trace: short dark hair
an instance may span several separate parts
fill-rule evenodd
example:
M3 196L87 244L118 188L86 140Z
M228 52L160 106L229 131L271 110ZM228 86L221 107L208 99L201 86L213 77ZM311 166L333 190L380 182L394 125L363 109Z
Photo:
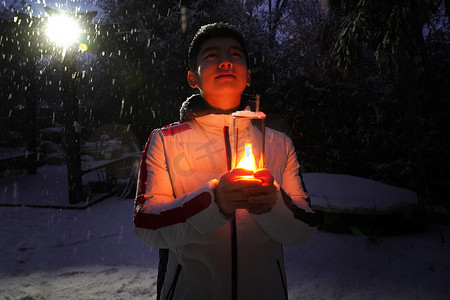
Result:
M237 41L240 45L244 53L246 60L248 66L249 63L248 54L244 35L241 32L236 26L225 23L220 22L204 25L198 30L190 44L188 52L188 56L189 66L190 70L194 71L197 66L197 56L200 50L203 43L212 38L219 37L229 37Z

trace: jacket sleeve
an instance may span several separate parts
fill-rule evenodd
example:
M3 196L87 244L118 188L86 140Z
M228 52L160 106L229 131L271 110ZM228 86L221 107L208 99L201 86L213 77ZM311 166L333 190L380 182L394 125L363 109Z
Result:
M230 221L222 214L214 200L214 189L217 185L217 180L211 180L193 192L175 198L166 161L163 136L160 130L155 130L151 134L143 153L139 175L134 215L135 234L145 243L152 247L166 248L184 245L190 243L206 243L205 236L215 231Z
M284 142L284 147L286 150L287 160L285 169L283 175L281 186L275 182L278 190L276 203L273 208L269 212L254 216L266 233L274 240L287 245L298 245L307 241L317 230L317 218L310 206L310 201L300 174L300 168L295 151L290 138L285 135Z

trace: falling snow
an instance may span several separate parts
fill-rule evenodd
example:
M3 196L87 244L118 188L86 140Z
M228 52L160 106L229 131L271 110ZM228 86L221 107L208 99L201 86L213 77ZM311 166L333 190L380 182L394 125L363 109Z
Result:
M69 82L62 79L71 50L51 45L44 33L45 6L70 14L98 11L83 33L82 52L76 51L71 82L76 82L78 117L72 124L81 135L82 164L89 167L126 154L134 155L139 151L150 130L174 121L178 114L178 104L187 92L183 59L187 45L181 45L195 22L208 18L208 13L193 11L183 6L161 10L141 0L148 12L145 22L132 20L124 26L112 21L102 8L103 1L74 0L61 2L41 0L19 1L0 1L1 30L0 34L2 99L0 110L0 158L1 162L22 159L34 151L26 148L27 141L39 140L36 151L39 164L35 174L28 174L19 167L0 171L0 299L155 299L158 251L143 244L133 233L133 202L128 193L100 198L91 190L87 202L68 204L66 150L72 146L64 135L64 92ZM279 34L274 38L285 39L280 54L287 63L275 59L278 54L265 50L270 43L264 38L255 36L254 76L264 82L258 87L271 96L272 122L298 135L293 140L304 144L308 163L315 158L319 167L353 169L357 164L363 171L372 166L374 177L382 175L387 180L412 177L411 163L402 156L404 142L398 133L397 103L388 105L392 90L390 79L385 82L374 76L350 83L346 91L339 84L334 91L318 80L322 70L318 48L309 44L307 33L314 17L292 13L295 26L304 26L288 35ZM349 231L322 230L309 242L299 247L284 247L290 299L448 299L450 292L450 226L447 221L440 224L411 224L414 228L398 228L396 224L381 224L372 236L354 224ZM333 222L340 214L377 215L417 208L417 195L412 191L376 181L343 174L306 173L304 177L316 211L325 212L324 219ZM426 152L443 164L447 162L448 148L434 145L442 141L439 124L430 124ZM438 184L447 196L449 183L437 173ZM83 176L83 182L98 181L99 172L91 172ZM304 1L305 10L315 8L314 1ZM33 122L38 136L27 137ZM33 104L36 112L34 119L26 116ZM420 116L422 122L438 119L425 114ZM241 1L239 12L246 9L251 1ZM246 12L245 17L261 13L261 9ZM367 156L383 158L366 163ZM130 8L124 15L137 16ZM283 72L267 72L279 66ZM445 69L435 73L444 79ZM430 58L445 61L445 55ZM352 163L358 155L362 157L358 164ZM119 8L114 17L123 18ZM432 168L447 174L446 168ZM301 11L291 6L291 13ZM285 91L288 85L298 88ZM354 104L359 110L347 109ZM177 25L175 31L167 25ZM441 119L448 119L445 111ZM320 74L315 77L307 72Z

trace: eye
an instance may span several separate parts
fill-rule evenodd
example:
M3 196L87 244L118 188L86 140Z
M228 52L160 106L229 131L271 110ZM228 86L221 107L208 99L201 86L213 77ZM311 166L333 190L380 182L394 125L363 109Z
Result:
M205 55L205 59L211 59L216 57L217 56L215 52L210 52Z
M231 57L235 58L239 58L243 57L243 53L242 49L235 47L237 48L233 47L232 47L229 49Z
M234 57L239 58L243 57L242 56L242 53L238 51L234 51L234 53L233 51L231 55Z

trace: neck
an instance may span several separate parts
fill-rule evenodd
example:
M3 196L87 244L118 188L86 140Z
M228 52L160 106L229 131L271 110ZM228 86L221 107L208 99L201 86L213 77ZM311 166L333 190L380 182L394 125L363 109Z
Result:
M229 96L203 95L204 98L212 108L219 110L217 111L226 112L231 112L238 107L239 107L241 99L241 95L231 96Z

